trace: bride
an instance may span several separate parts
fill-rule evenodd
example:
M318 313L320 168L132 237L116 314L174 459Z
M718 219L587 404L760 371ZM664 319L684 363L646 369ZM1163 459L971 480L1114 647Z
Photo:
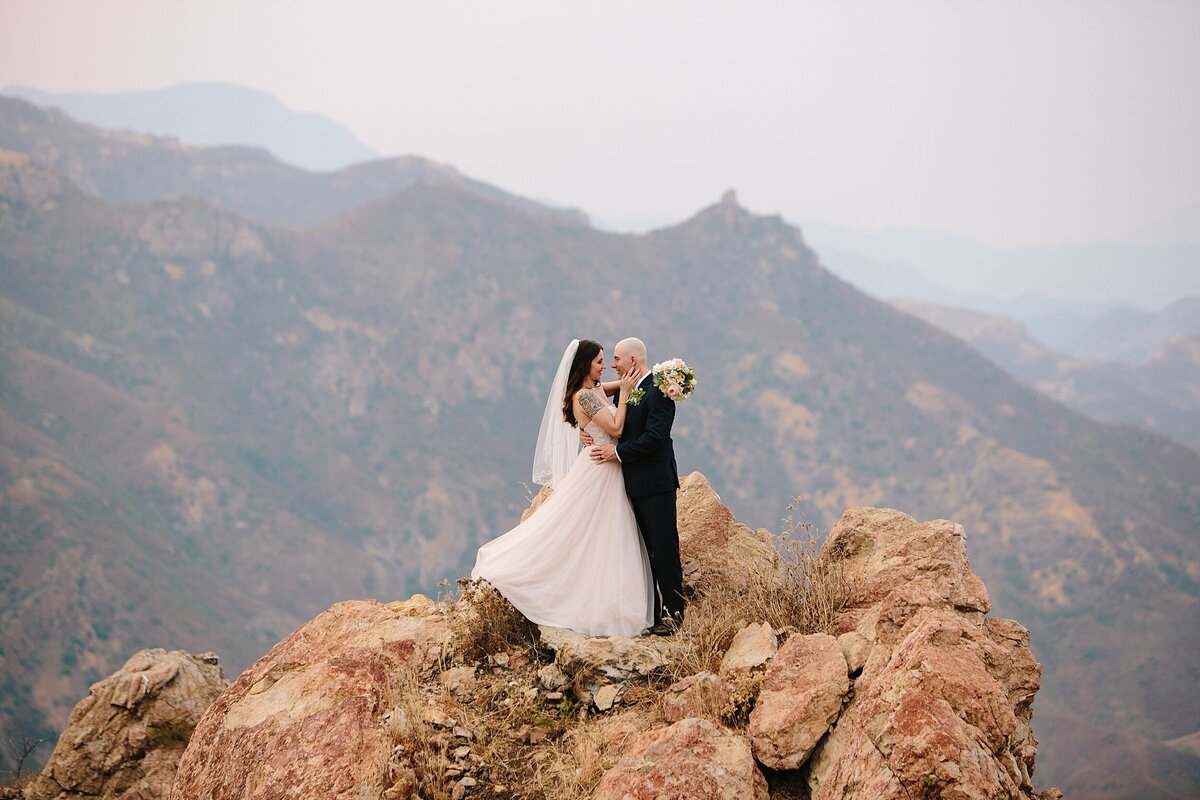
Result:
M598 444L616 441L622 433L629 394L643 375L627 374L618 382L603 384L604 354L599 342L573 339L564 353L549 396L535 452L533 481L552 484L553 492L538 510L515 528L481 546L470 577L486 579L523 614L536 624L567 628L592 636L637 636L653 624L653 583L648 558L624 485L619 462L594 463L586 450L579 451L575 427L583 427ZM606 393L619 388L618 406L613 407Z

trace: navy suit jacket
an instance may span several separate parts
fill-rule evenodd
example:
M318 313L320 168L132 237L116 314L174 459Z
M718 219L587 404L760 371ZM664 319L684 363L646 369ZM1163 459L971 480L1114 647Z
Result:
M679 487L678 474L671 437L671 430L675 414L675 403L666 397L653 383L652 376L648 374L639 385L645 392L640 404L627 406L624 428L616 449L621 463L627 494L632 498L674 491Z

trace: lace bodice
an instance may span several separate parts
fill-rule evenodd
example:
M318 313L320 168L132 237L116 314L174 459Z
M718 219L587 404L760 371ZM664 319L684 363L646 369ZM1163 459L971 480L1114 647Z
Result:
M595 444L615 444L617 439L605 432L594 420L597 413L615 414L615 407L607 398L601 399L602 395L597 392L589 391L580 398L580 402L584 409L593 419L583 429L592 436Z
M585 428L588 433L592 435L595 445L606 444L610 443L615 444L618 440L605 432L595 421L591 421ZM609 413L606 410L599 413ZM612 409L612 406L607 407Z

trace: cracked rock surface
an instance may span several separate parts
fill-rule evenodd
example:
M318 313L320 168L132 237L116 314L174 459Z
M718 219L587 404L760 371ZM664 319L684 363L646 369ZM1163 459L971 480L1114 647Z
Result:
M922 523L891 509L849 509L831 532L822 549L822 558L842 565L857 588L839 618L840 633L854 631L853 641L871 643L850 701L808 761L807 778L813 800L832 798L1023 798L1036 796L1031 783L1037 744L1031 730L1032 702L1040 683L1041 668L1031 652L1028 632L1013 620L986 618L989 605L985 587L968 565L963 527L941 519Z
M215 654L194 655L183 651L168 651L160 649L146 649L135 654L115 673L91 686L88 696L77 704L42 773L25 790L25 800L63 800L86 797L101 800L167 800L182 752L206 708L227 685Z
M436 660L451 634L449 623L434 603L419 595L408 601L384 605L375 601L350 601L338 603L292 633L247 670L216 700L202 719L182 761L171 797L177 800L264 800L302 789L305 798L379 797L390 784L385 771L391 743L384 721L392 674L407 665L425 667Z

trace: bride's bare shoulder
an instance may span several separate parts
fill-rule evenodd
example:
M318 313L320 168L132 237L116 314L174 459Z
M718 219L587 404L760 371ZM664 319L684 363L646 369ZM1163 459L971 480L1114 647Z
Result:
M589 417L593 417L604 405L603 401L598 392L594 389L589 387L579 389L574 398L579 404L581 408Z

